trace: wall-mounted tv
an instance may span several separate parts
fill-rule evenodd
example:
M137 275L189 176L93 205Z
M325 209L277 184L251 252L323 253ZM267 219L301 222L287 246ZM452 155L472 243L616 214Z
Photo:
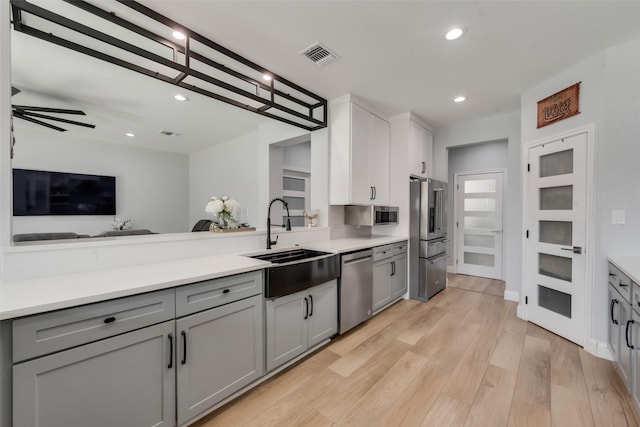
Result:
M115 176L104 176L20 169L13 169L13 216L76 215L116 215L116 191Z

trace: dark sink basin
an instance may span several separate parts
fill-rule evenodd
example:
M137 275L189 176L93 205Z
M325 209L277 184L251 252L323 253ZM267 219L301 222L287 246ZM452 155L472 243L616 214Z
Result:
M294 249L292 250L256 255L250 255L249 257L271 262L276 265L266 268L265 281L265 298L274 298L291 294L338 278L340 274L339 255L307 249Z
M252 258L268 261L276 264L280 264L308 259L332 254L324 252L305 249L296 249L292 250L249 256Z

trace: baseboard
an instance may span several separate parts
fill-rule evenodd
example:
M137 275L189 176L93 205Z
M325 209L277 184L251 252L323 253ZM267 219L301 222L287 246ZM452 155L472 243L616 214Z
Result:
M447 273L453 274L457 274L457 266L455 265L447 265Z
M612 361L613 361L613 356L609 344L606 342L597 340L592 338L587 341L585 348L586 351L592 354L597 357Z
M527 320L525 316L522 304L518 304L516 314L517 317L524 320Z
M518 302L520 301L519 292L505 290L504 293L504 298L505 300Z

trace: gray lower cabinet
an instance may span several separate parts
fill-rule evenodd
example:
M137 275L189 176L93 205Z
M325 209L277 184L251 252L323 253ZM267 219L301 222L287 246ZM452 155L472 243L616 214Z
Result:
M172 353L172 342L175 324L173 320L17 364L13 368L13 391L14 427L114 427L174 426L175 422L175 359Z
M176 321L177 343L177 384L178 424L181 425L262 376L264 371L262 318L263 314L262 295L258 295L182 318Z
M337 307L337 281L333 280L324 284L297 293L266 301L265 306L266 314L267 370L270 371L292 359L337 333L338 322Z
M380 310L406 293L407 287L407 265L406 242L402 242L397 244L383 246L374 248L373 298L373 311L375 312Z
M394 300L400 297L406 293L407 289L407 257L406 253L393 258L392 262L394 263L394 273L391 279L391 299Z

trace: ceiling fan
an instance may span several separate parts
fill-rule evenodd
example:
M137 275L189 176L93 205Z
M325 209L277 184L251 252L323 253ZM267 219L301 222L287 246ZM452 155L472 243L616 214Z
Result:
M73 115L86 115L83 111L79 110L65 109L18 105L12 104L12 112L14 117L28 121L59 131L64 132L68 130L38 119L43 119L91 128L95 128L95 125L76 121L54 116L42 113L68 114ZM21 92L18 88L12 86L12 96L13 96Z

